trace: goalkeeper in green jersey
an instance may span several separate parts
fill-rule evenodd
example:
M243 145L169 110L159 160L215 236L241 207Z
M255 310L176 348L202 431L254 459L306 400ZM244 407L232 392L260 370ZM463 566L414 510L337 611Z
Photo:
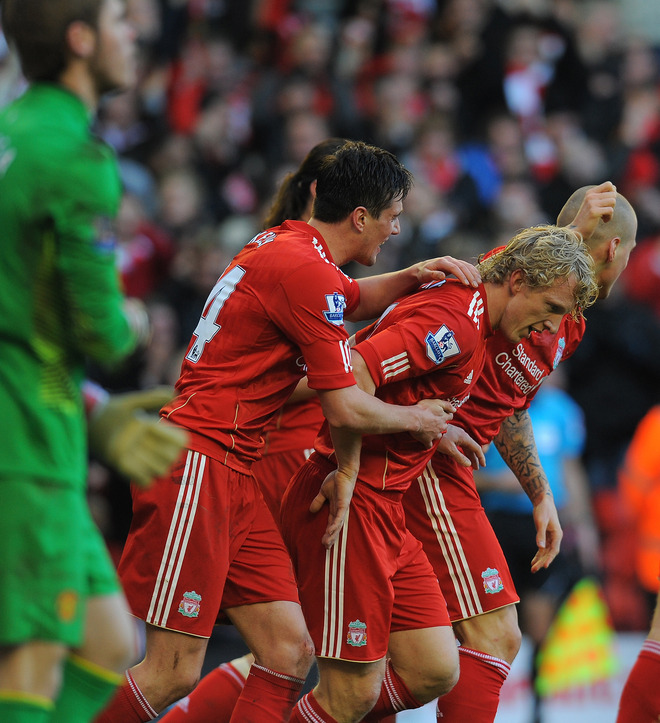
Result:
M91 518L86 502L87 434L81 390L85 358L111 362L122 359L148 338L148 320L142 304L122 298L113 248L113 222L122 192L114 152L91 135L89 126L102 93L132 84L135 73L135 36L126 18L123 0L2 0L2 27L30 85L23 95L0 112L0 225L2 236L0 267L0 523L3 539L3 561L0 567L0 719L5 723L80 723L92 720L119 682L119 674L137 655L135 630L102 539ZM127 442L121 438L109 448L126 458Z

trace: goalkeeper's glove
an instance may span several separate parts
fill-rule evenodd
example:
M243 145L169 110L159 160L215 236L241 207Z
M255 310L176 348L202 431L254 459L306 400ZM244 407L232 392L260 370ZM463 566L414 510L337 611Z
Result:
M92 412L88 423L90 451L109 466L142 487L148 486L154 478L164 475L175 461L187 442L188 436L184 430L159 418L157 413L164 404L171 400L174 391L169 387L159 387L154 389L111 395L105 403L98 404Z

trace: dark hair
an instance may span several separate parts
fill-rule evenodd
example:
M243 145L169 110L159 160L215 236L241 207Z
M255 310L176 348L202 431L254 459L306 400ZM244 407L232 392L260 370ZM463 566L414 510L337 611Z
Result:
M57 81L68 63L68 50L66 36L68 27L74 22L81 21L96 29L104 0L2 0L1 6L3 31L9 43L15 47L20 60L22 72L29 81Z
M317 176L316 196L313 208L313 217L321 222L334 223L344 220L357 206L363 206L373 218L378 218L383 211L391 205L393 201L406 198L413 182L412 174L389 151L358 141L347 141L333 154L325 158Z
M288 174L284 179L267 214L263 225L264 229L280 225L287 219L296 220L300 219L311 197L310 188L311 183L316 180L322 163L326 156L336 152L347 140L339 138L328 138L312 148L302 162L297 171Z

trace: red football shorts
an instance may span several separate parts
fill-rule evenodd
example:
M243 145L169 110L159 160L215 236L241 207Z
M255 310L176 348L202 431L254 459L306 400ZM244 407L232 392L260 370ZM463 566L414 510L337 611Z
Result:
M118 570L128 601L135 615L150 624L202 637L209 637L223 610L247 604L277 601L298 601L297 589L289 556L273 519L252 476L240 473L197 451L185 450L169 475L158 480L148 489L133 488L133 520Z
M297 450L269 453L253 465L253 473L258 483L264 499L275 519L279 519L279 512L282 498L290 480L313 451L312 449L302 449Z
M404 495L403 503L408 528L421 543L434 569L445 597L452 623L519 602L510 572L500 545L482 506L475 486L471 467L463 467L448 456L436 453L421 475Z
M299 583L299 592L304 615L318 656L370 663L383 658L387 652L390 632L450 625L447 609L435 575L419 543L406 529L400 493L377 491L361 483L356 485L348 518L335 545L329 551L320 543L329 517L327 504L319 514L310 514L309 507L327 474L335 467L315 453L303 466L289 484L282 502L281 526L284 539L290 551Z

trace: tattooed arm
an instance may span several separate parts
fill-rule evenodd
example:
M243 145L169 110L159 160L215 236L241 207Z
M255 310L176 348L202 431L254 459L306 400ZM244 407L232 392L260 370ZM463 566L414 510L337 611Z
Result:
M536 530L536 542L538 549L531 566L532 572L536 572L542 568L547 568L558 554L563 534L549 483L540 461L533 433L531 420L527 410L522 410L512 415L503 422L494 443L502 457L514 474L533 505L533 514Z

